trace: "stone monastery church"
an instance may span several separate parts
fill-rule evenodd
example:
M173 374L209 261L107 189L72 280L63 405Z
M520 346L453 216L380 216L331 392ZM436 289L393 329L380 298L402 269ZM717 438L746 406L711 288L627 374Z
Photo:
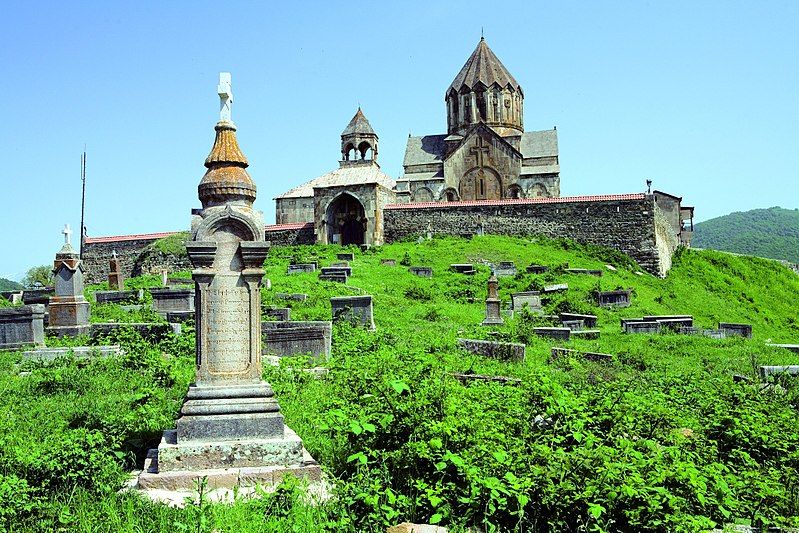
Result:
M659 191L609 195L561 197L557 130L524 131L524 90L482 38L444 93L447 133L408 137L401 176L396 180L382 171L378 162L379 139L360 107L341 134L341 157L336 169L276 196L276 223L265 227L266 237L273 245L308 244L373 245L426 235L457 235L467 237L480 234L535 235L570 238L582 242L615 248L631 256L649 273L664 276L671 266L671 257L679 245L689 245L694 207L683 206L681 197ZM83 258L90 283L106 276L110 255L116 250L122 267L130 273L141 273L140 256L150 243L170 233L84 238ZM248 166L242 153L238 165Z
M557 130L525 132L523 120L524 92L518 83L482 38L445 93L447 133L408 138L404 161L404 175L396 181L381 171L378 161L378 137L360 107L341 135L341 160L338 168L286 192L276 198L276 224L314 223L318 241L323 243L366 244L383 242L380 221L384 206L399 203L416 203L554 197L560 196Z

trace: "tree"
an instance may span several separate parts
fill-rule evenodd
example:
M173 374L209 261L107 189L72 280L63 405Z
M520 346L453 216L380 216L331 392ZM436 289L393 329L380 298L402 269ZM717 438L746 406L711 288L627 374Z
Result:
M52 286L54 281L52 271L50 265L43 265L30 268L21 282L27 288L31 288L38 283L44 286Z

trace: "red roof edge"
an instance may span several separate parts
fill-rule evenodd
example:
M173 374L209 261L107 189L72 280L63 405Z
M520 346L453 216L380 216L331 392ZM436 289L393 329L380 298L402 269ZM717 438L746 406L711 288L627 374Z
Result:
M313 222L306 222L304 223L279 224L273 225L268 225L264 228L266 232L273 232L278 231L311 228L315 227Z
M606 201L633 200L642 200L646 198L646 193L633 193L627 194L583 196L548 198L541 198L490 200L460 201L454 202L428 202L393 204L386 205L384 209L389 210L402 209L454 207L487 206L518 205L525 205L559 203L601 202Z
M87 244L128 241L141 240L155 240L167 237L178 233L180 232L163 232L161 233L139 234L116 236L94 237L85 237L84 243Z

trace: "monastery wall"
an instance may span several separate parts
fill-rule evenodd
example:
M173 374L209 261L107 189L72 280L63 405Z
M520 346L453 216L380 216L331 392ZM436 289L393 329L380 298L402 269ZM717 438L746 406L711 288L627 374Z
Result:
M84 276L85 283L90 284L99 283L107 280L109 269L109 262L113 252L116 252L121 272L126 279L132 277L136 261L142 252L153 242L158 239L170 236L173 233L159 233L153 234L135 235L116 237L85 238L82 257L85 271Z

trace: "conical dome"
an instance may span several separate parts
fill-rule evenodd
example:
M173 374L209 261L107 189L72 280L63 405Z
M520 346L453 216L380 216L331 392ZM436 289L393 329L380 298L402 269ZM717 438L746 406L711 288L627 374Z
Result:
M228 121L221 121L215 126L216 135L214 145L204 164L208 169L198 187L199 197L204 208L216 205L222 205L229 202L244 202L252 205L256 197L256 187L246 170L248 163L237 142L235 125Z
M376 135L368 120L363 113L360 107L358 107L357 111L341 135L344 136L354 134L365 134Z
M341 134L341 150L342 158L340 162L341 166L356 164L376 164L378 149L378 137L372 128L368 120L359 106L355 114Z
M476 48L455 78L448 89L448 93L452 90L459 92L465 88L473 90L480 84L484 87L491 87L494 83L501 88L509 87L522 93L522 88L490 48L482 37Z

